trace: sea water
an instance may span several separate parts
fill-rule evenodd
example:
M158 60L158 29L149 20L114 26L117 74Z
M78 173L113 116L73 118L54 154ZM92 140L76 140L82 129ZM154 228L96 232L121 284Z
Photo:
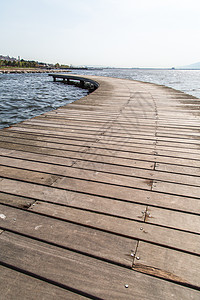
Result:
M62 84L58 82L54 83L51 77L44 73L42 74L0 74L0 128L3 128L30 118L37 116L41 114L72 102L88 94L87 90L76 87L72 85Z

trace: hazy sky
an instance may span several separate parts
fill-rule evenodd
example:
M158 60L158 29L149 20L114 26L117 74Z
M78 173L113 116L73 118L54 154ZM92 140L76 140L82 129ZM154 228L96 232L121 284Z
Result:
M7 55L46 62L79 65L96 65L120 67L168 67L185 65L200 61L200 0L100 0L0 0L0 26L1 30L0 45L0 54Z

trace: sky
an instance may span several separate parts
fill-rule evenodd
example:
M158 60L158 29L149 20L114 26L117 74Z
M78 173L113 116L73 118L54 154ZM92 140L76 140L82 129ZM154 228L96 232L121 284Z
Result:
M77 66L139 67L156 67L160 68L181 66L191 64L200 61L200 0L194 0L94 0L0 0L0 26L1 30L0 45L0 55L7 55L15 57L20 57L27 60L34 60L42 62L66 64Z

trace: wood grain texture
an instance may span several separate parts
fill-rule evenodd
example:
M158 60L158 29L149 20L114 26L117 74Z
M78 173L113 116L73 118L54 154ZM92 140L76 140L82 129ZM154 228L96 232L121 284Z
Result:
M151 274L162 278L166 278L170 280L184 283L200 287L200 276L194 276L195 272L198 275L200 266L200 258L197 256L191 255L183 252L177 251L171 249L150 244L149 243L139 242L139 243L135 257L139 258L139 260L135 258L133 268L134 269L147 274Z
M107 231L100 230L86 226L81 226L80 221L78 217L75 223L60 220L46 216L43 216L26 211L19 210L1 205L0 207L1 211L5 217L5 219L0 219L0 226L6 230L13 230L20 234L24 234L33 238L44 240L48 243L55 244L60 247L64 247L71 250L84 253L88 255L96 257L129 267L132 267L132 259L131 253L135 253L137 244L137 240L132 239L105 232Z
M2 300L23 299L28 299L32 300L39 299L48 299L52 300L59 299L65 300L66 299L72 300L77 299L83 300L89 298L69 291L65 289L49 283L44 281L22 273L0 265L0 282L1 298Z
M161 244L170 247L190 252L196 254L200 254L200 235L175 230L170 228L166 228L161 226L155 226L151 224L124 219L111 216L102 215L98 216L98 213L84 211L67 207L61 207L56 205L43 203L41 202L36 202L33 207L28 208L32 211L42 213L44 214L73 222L78 222L81 224L86 225L118 234L132 238L146 240L155 243Z
M0 131L0 260L1 264L0 283L2 299L85 299L134 299L138 300L199 299L200 277L199 257L200 253L200 190L199 169L200 165L199 100L182 92L154 84L122 79L88 76L100 84L98 89L86 97L47 113Z
M26 238L11 234L5 234L0 236L1 243L2 244L0 258L4 263L8 263L29 272L36 273L44 278L58 282L67 287L76 287L76 289L81 291L103 299L133 299L133 295L137 299L159 299L162 297L165 299L169 298L174 299L181 296L181 299L187 299L191 297L198 299L199 293L196 291L151 277L141 273L137 273L131 270L125 269L78 254L77 254L51 246L46 247L43 243L34 241ZM128 284L128 288L124 287ZM45 269L43 266L45 263Z

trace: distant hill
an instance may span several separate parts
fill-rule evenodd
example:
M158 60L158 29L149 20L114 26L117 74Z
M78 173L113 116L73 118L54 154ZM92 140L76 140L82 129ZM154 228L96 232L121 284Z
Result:
M178 67L178 69L200 69L200 62L196 62L198 63L194 63L189 65Z

